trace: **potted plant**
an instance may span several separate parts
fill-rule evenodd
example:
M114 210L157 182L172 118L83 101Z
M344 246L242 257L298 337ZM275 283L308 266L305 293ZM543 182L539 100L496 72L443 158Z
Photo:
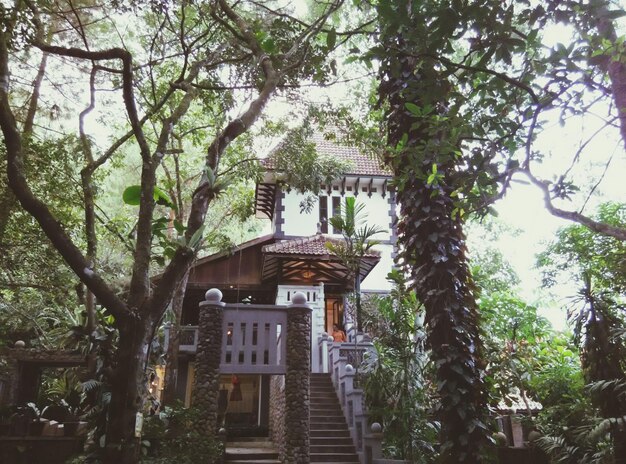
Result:
M42 415L45 410L46 409L40 410L35 403L29 402L26 407L29 411L29 415L31 419L28 425L28 435L33 436L41 436L46 420L42 418Z
M64 431L64 436L75 436L80 424L80 408L79 403L73 404L68 403L65 399L61 400L61 405L65 407L67 411L67 415L63 421Z

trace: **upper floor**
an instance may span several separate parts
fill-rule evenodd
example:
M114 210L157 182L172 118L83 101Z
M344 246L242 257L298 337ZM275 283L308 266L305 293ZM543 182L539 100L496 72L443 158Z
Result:
M359 204L363 205L365 217L369 225L377 226L382 232L375 237L377 241L395 245L395 229L396 207L394 190L390 185L391 175L377 160L361 152L356 148L334 140L327 140L322 133L315 133L310 140L315 144L318 155L337 158L347 162L348 170L331 183L320 185L316 203L309 211L303 211L301 206L307 194L293 189L287 189L280 185L280 173L276 171L276 165L271 153L265 161L266 172L264 180L256 186L256 208L257 216L271 219L273 232L276 239L309 236L319 233L339 236L339 231L333 228L329 222L329 218L340 215L345 204L345 198L354 197Z

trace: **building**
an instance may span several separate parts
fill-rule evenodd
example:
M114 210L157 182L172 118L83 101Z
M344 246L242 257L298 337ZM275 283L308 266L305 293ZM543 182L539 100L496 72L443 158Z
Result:
M266 175L256 188L256 216L270 220L272 232L244 243L231 252L218 253L198 260L191 269L183 306L177 396L189 405L196 373L195 363L198 350L198 327L207 289L215 288L222 292L221 301L243 314L247 308L270 309L276 305L289 305L297 291L302 293L311 309L309 354L312 373L321 371L323 353L317 344L337 324L350 327L353 316L345 296L353 290L354 280L340 259L327 249L326 242L340 242L345 239L328 222L329 217L340 214L346 198L353 197L364 206L367 223L377 226L384 231L375 237L378 245L362 259L359 271L362 292L386 292L390 289L386 277L392 265L396 240L394 224L396 211L395 196L390 184L391 176L378 162L362 154L355 148L325 139L321 133L313 136L318 154L348 160L352 168L329 185L321 185L317 203L311 212L304 213L299 209L304 193L286 189L281 185L271 155L266 162ZM224 369L224 363L261 364L277 354L269 348L258 352L233 354L233 333L256 343L260 340L279 340L284 326L273 322L250 322L246 325L225 321L224 345L227 353L223 353L218 404L220 420L228 429L255 430L261 433L270 426L270 392L271 375L267 369L255 368L248 374L241 373L239 369Z

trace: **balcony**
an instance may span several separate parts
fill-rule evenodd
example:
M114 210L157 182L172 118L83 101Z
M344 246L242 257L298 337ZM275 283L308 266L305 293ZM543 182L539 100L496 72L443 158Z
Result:
M248 305L226 304L223 312L221 361L220 366L220 372L226 374L248 373L269 374L281 374L285 372L286 345L284 341L284 331L286 327L287 315L287 307L275 305ZM198 346L198 326L182 326L180 330L179 349L180 353L196 354ZM165 351L169 345L171 326L165 326Z

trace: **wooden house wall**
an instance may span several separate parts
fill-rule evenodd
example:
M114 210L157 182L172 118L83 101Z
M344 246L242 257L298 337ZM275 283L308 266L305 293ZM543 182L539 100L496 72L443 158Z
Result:
M208 285L218 288L226 288L232 285L249 286L261 285L262 258L263 259L261 247L269 242L265 242L254 246L238 251L233 255L228 255L202 263L197 264L191 271L189 278L188 285L194 286L201 285L206 287Z

